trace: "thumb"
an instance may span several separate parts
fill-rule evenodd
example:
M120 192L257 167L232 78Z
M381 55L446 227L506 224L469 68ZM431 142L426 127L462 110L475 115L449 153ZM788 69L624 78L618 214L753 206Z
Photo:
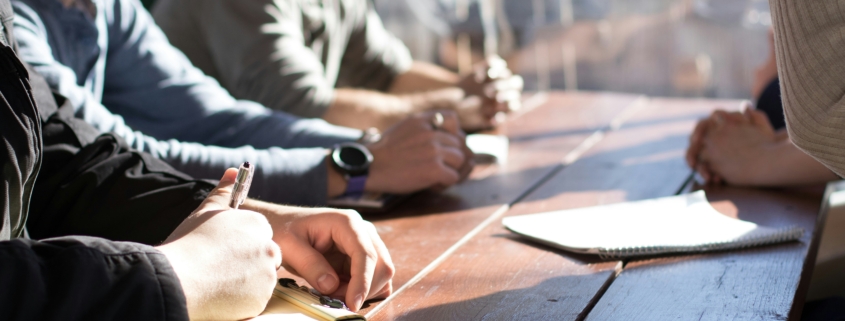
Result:
M218 209L228 209L229 202L231 198L232 190L234 184L238 173L238 170L234 168L230 168L225 171L216 188L211 191L204 202L203 206L212 206Z

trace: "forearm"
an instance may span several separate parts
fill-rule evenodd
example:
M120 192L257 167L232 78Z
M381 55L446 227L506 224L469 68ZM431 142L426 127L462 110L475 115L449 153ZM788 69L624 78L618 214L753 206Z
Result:
M397 76L394 80L390 88L390 92L395 94L410 93L440 89L457 86L461 78L455 73L436 65L419 61L414 62L409 70Z
M399 96L370 90L342 88L334 91L334 100L322 118L332 124L360 129L375 127L383 130L413 112L415 108L409 99Z
M758 170L758 180L759 186L768 186L772 187L817 184L840 179L837 175L818 161L797 148L791 141L787 139L776 143L768 148L767 157L759 163L762 170Z

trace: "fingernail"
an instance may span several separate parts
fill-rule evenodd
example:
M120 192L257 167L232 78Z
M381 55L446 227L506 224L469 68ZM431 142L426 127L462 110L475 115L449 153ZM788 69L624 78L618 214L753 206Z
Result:
M320 288L320 291L324 293L329 293L335 288L336 282L335 278L330 274L324 274L324 275L318 278L317 282Z
M353 305L356 311L361 309L361 308L363 304L363 296L360 294L359 293L354 299Z

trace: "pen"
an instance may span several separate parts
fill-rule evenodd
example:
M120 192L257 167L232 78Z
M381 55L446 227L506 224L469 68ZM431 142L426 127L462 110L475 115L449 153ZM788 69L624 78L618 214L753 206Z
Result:
M233 188L232 195L229 206L234 209L237 209L245 201L250 187L253 176L254 168L249 162L244 162L239 168L235 183Z

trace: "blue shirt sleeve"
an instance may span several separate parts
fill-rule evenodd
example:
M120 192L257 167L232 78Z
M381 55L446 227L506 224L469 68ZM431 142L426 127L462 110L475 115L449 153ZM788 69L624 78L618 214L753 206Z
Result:
M103 69L105 84L102 91L102 104L87 83L80 84L74 71L56 60L43 17L49 17L20 2L15 3L15 35L19 42L21 58L29 63L46 78L51 87L68 97L78 110L76 114L101 132L113 132L122 137L134 148L149 153L166 161L177 169L198 178L217 179L225 169L250 160L258 165L250 195L269 201L302 205L323 205L326 201L326 148L339 142L355 140L362 135L360 131L331 125L321 120L301 119L279 112L271 111L256 103L235 100L215 81L193 67L181 52L171 46L138 1L116 0L106 9L108 26L98 26L99 32L108 34L108 53Z

